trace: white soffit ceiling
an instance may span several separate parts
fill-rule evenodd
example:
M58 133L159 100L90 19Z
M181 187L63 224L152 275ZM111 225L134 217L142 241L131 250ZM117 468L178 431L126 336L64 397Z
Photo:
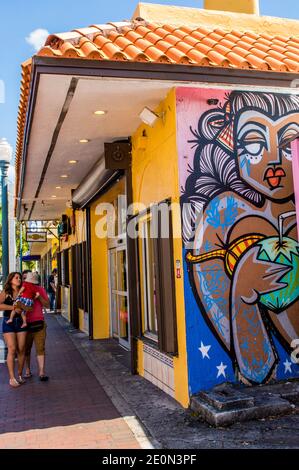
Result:
M66 203L71 197L71 190L76 188L102 154L104 149L104 143L121 138L126 138L132 135L141 123L139 114L145 105L153 109L165 98L172 86L172 82L128 79L86 78L80 77L73 97L70 101L67 112L61 126L51 158L36 203L29 219L34 220L56 219L66 210ZM26 214L22 208L21 218L28 220L32 205L57 124L64 105L72 77L64 76L42 75L40 79L28 149L24 187L22 197L22 203L27 209ZM97 110L104 110L108 113L99 117L93 113ZM88 144L79 143L79 139L89 139ZM69 164L68 160L79 160L76 165ZM66 179L60 178L62 174L66 174L70 177ZM57 195L54 200L51 195ZM62 187L59 191L56 186Z

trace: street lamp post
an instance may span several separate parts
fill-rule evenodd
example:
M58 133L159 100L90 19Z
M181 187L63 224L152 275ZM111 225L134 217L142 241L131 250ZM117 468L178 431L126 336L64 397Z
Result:
M8 193L7 189L8 181L7 176L12 154L12 148L5 138L1 138L0 141L0 157L1 179L2 201L2 267L3 285L8 275L9 271L9 244L8 221Z

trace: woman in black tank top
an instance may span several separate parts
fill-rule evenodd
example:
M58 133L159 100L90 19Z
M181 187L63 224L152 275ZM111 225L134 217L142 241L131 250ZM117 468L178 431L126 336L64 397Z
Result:
M22 377L22 373L25 359L25 344L27 332L25 328L21 328L22 324L22 318L20 314L16 315L15 316L12 323L7 323L7 321L13 309L14 311L13 303L16 298L17 297L22 284L21 274L17 272L12 272L8 277L3 290L0 294L0 308L3 312L2 327L3 336L8 349L7 361L7 365L10 379L9 384L13 387L19 387L21 383L25 383ZM15 360L14 362L16 351L18 356L18 375L16 380L15 373Z
M12 306L14 301L13 302L13 298L8 295L5 299L3 303L4 304L10 306ZM3 318L9 318L11 313L11 310L4 310L3 314Z

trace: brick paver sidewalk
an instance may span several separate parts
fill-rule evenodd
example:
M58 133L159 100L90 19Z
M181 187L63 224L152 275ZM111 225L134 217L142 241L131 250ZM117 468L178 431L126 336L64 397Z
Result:
M47 333L47 364L46 371L50 378L49 382L42 382L38 381L34 347L32 355L32 370L34 375L31 379L27 379L26 384L16 389L11 388L8 384L8 377L6 364L0 364L0 449L9 448L77 448L128 449L140 447L126 421L122 418L101 386L84 361L82 357L55 318L48 314L47 319L48 328Z

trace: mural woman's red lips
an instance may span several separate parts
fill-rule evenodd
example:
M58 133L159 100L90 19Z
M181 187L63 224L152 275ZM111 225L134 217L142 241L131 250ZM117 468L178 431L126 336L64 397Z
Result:
M272 168L268 168L265 173L264 179L267 180L268 184L273 188L275 188L279 186L280 184L281 178L285 177L285 171L281 168L275 168L277 169Z

